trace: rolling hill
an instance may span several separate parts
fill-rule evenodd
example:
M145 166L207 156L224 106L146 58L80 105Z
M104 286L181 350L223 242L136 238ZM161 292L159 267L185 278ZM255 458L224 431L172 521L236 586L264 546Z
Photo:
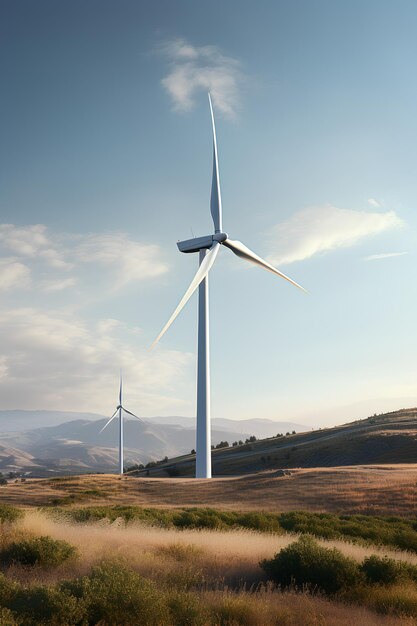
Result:
M214 450L212 455L213 465L213 475L222 476L248 474L264 470L295 468L328 467L373 464L394 464L415 463L417 459L417 408L410 408L368 418L340 426L281 437L273 437L234 447ZM162 476L170 473L179 476L190 476L194 474L195 460L194 455L188 455L173 459L150 470L152 476Z

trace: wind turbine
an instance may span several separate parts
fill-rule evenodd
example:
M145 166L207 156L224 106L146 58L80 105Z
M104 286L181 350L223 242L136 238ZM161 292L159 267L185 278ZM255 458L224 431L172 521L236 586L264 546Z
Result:
M230 239L227 233L223 232L222 219L222 208L215 123L213 109L210 94L208 94L211 117L213 138L213 166L210 208L214 226L214 234L177 242L178 249L184 253L199 253L199 268L186 292L175 310L152 345L152 347L158 342L176 318L196 289L199 287L198 322L197 400L196 455L196 478L211 478L211 433L210 400L209 323L209 309L208 274L214 263L221 246L225 246L240 258L259 266L279 276L304 291L305 289L253 252L240 241Z
M102 429L101 429L99 434L101 434L110 423L115 419L118 413L119 423L119 472L122 476L124 472L124 435L123 412L124 412L134 417L140 421L140 422L144 423L142 419L137 416L123 407L122 402L122 374L120 374L119 401L119 403L114 413Z

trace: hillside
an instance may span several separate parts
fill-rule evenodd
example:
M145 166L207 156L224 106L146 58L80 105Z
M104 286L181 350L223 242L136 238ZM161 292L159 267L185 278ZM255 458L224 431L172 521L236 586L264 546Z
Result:
M410 408L368 418L340 426L281 437L274 437L234 447L214 450L212 455L213 467L213 475L222 476L247 474L268 469L281 469L303 467L324 467L375 464L415 463L417 459L417 408ZM171 459L166 463L150 470L150 476L161 476L174 473L178 476L194 476L195 459L193 455L188 455Z

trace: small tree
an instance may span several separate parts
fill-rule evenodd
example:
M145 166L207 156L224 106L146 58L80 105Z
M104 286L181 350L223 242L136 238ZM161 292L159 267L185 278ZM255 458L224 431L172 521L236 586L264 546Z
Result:
M214 447L217 449L219 449L229 447L229 443L226 441L221 441Z

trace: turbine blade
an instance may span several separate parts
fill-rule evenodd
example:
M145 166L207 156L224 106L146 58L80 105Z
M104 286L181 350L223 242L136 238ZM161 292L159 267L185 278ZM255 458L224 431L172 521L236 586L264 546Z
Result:
M141 422L144 423L144 421L139 417L123 407L122 406L122 410L126 413L132 416L137 419Z
M214 116L210 93L208 95L212 122L213 142L213 164L212 183L210 207L216 234L222 232L222 209L220 185L218 160L216 132Z
M118 409L116 409L116 411L114 413L105 425L100 431L99 434L101 434L104 430L111 422L116 416L118 411Z
M122 403L122 371L120 371L120 379L119 396L119 405L123 404Z
M171 325L185 305L199 285L202 282L209 272L216 258L220 245L218 242L214 242L214 243L205 256L199 268L186 292L177 307L160 333L151 346L152 349L155 346Z
M309 293L303 287L284 274L267 262L257 255L241 242L234 240L228 239L222 243L229 248L238 256L275 274L283 278L306 293Z

